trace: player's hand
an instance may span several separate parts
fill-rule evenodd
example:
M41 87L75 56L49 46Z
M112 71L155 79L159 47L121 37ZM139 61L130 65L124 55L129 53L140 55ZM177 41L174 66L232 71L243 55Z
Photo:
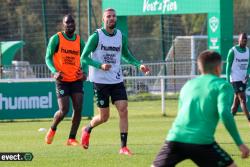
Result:
M247 74L244 81L242 81L246 84L247 83L249 79L249 75Z
M101 67L102 70L107 71L112 67L110 64L102 64Z
M79 80L84 81L88 78L87 77L85 73L80 69L79 69L76 74L78 76L76 76Z
M53 78L55 78L56 80L60 80L64 77L62 76L63 74L63 73L59 71L60 72L56 72L53 74Z
M239 147L239 148L241 152L241 157L244 158L248 158L249 154L249 149L245 144L241 144Z
M150 69L145 65L143 64L140 66L140 70L146 75L148 75L150 71Z

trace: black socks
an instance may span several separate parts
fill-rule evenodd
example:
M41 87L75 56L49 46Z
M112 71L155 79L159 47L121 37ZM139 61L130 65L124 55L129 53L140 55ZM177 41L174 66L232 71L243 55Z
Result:
M77 134L70 134L69 137L69 139L75 139L76 135Z
M88 124L85 129L85 131L89 132L87 133L91 133L91 132L93 128L93 126L92 128L90 124Z
M127 137L128 133L120 133L121 141L121 147L126 147L127 143Z

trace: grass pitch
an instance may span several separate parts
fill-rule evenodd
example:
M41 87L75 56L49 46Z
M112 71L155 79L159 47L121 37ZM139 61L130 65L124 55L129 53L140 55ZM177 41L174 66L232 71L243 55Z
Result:
M0 136L0 152L32 152L34 156L33 161L19 162L7 162L0 161L0 167L86 167L149 167L163 143L167 132L176 114L177 106L177 100L166 100L167 116L163 117L161 114L161 101L129 102L129 127L128 146L133 151L134 155L130 157L118 154L120 143L119 129L118 114L114 108L111 109L111 116L108 122L94 129L91 137L89 150L84 150L80 147L75 147L65 146L71 123L69 117L59 125L53 144L47 146L44 142L44 137L47 132L38 132L38 128L49 128L52 120L6 122L1 122L0 127L1 131ZM250 163L250 159L244 160L240 159L240 153L221 123L217 130L216 139L224 149L230 153L239 167L248 167ZM240 115L236 117L238 127L244 141L250 146L249 140L250 128L244 115ZM191 167L195 166L192 162L187 160L178 165L178 167ZM90 121L83 118L78 132L77 139L80 139L80 131L81 127Z

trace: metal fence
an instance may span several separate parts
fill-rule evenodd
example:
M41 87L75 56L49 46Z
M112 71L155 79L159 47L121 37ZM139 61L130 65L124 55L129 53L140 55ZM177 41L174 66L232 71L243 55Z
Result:
M51 73L45 64L37 65L31 65L27 62L22 62L18 64L14 64L9 66L3 66L2 73L2 79L25 79L42 78L49 78L51 77Z
M150 67L151 72L146 76L135 67L131 65L122 65L122 69L124 77L124 81L126 88L129 97L135 97L134 95L146 94L147 98L154 99L154 98L161 99L162 110L162 114L165 114L165 103L166 95L179 93L182 86L189 80L193 78L198 74L196 62L192 61L187 61L183 62L171 62L149 63L145 64ZM45 64L37 65L31 65L27 62L16 62L9 66L3 66L3 73L1 82L7 82L31 80L34 81L41 80L54 80L50 77L53 76Z
M51 73L47 67L46 64L42 64L30 65L29 62L23 61L14 61L13 60L12 65L7 65L3 66L3 74L2 79L6 79L31 78L47 78L51 76ZM170 75L189 75L193 72L190 71L197 71L195 62L187 61L183 61L185 62L168 62L148 63L144 63L150 68L150 72L149 76ZM122 65L122 67L123 73L125 77L138 76L143 76L143 73L138 69L134 66L130 65Z
M124 77L124 81L126 85L128 93L133 94L144 92L151 93L161 93L161 83L162 83L161 79L163 78L166 92L178 92L185 82L191 77L198 74L196 62L192 61L187 61L183 62L170 62L148 63L145 64L150 67L150 71L149 75L145 76L140 70L135 67L131 65L122 65L122 69ZM35 65L31 65L27 62L19 62L15 61L11 66L3 66L1 79L24 79L51 78L51 73L45 64Z

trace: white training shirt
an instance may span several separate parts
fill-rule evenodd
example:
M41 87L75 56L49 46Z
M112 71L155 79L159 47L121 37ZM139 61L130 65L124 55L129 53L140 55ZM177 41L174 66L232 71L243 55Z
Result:
M247 70L249 61L249 49L250 48L246 47L246 52L242 53L240 53L234 46L233 48L234 54L234 58L231 69L230 82L240 81L244 81L247 74Z
M122 35L121 31L117 29L117 33L113 36L109 36L105 35L101 29L97 29L98 34L99 38L98 44L96 50L92 53L91 58L94 60L99 62L103 64L110 64L112 67L108 70L110 71L103 71L105 70L94 68L96 67L89 66L89 77L90 81L96 83L109 84L113 84L123 82L123 77L121 67L121 63L122 43Z

